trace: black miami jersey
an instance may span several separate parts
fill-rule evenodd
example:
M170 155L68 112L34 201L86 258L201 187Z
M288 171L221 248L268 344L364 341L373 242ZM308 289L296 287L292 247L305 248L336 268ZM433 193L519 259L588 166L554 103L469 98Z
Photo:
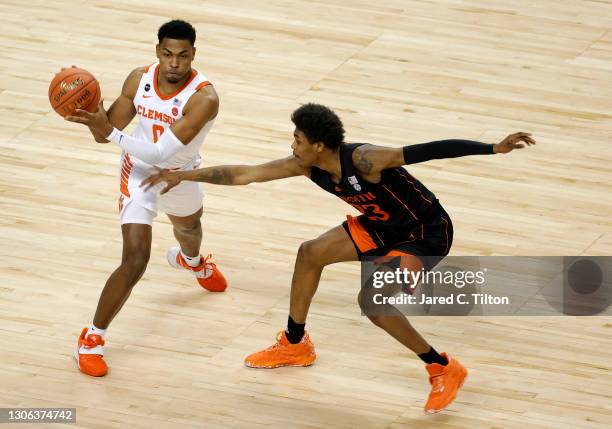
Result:
M310 179L325 190L337 196L360 211L362 215L355 218L349 216L344 226L354 243L360 255L383 255L394 249L404 249L406 253L421 255L444 255L448 253L452 238L452 226L446 213L433 193L401 166L382 170L380 183L371 183L361 177L353 164L352 157L354 150L363 144L344 144L340 145L341 178L338 183L333 182L330 173L315 167L311 168Z

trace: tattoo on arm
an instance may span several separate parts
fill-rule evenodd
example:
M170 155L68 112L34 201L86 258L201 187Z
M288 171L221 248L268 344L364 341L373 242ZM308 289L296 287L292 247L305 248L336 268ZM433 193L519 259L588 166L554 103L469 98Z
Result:
M372 170L373 164L367 157L367 155L362 153L361 155L360 153L359 159L356 164L355 166L358 170L361 173L365 174L369 174Z
M234 180L234 175L231 173L230 168L224 167L214 167L210 168L206 168L199 170L194 170L195 175L187 180L192 180L197 181L223 185L229 185L233 184Z
M234 178L232 174L228 168L213 168L210 174L209 178L211 183L215 184L228 185L233 183Z

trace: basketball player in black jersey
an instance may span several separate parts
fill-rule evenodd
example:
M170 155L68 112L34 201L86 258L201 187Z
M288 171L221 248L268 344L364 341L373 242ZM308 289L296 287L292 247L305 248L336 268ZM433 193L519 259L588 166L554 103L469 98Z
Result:
M308 177L323 189L339 197L361 212L357 217L347 216L347 221L315 239L302 243L298 251L291 287L290 308L287 329L278 333L276 344L246 357L245 362L248 367L265 368L312 365L316 358L313 344L304 329L308 311L324 266L343 261L355 261L364 256L401 256L402 266L411 270L432 269L449 251L452 243L453 231L451 220L433 193L401 166L434 159L503 153L535 144L530 134L521 132L510 135L497 144L487 144L465 140L445 140L397 148L344 143L344 128L338 116L327 107L315 104L306 104L294 111L291 118L295 126L292 156L255 166L241 165L218 166L189 171L163 171L142 183L149 187L165 182L162 194L184 180L226 185L243 185L302 175ZM432 386L424 411L437 413L453 401L468 372L456 359L444 353L439 354L413 327L399 311L394 315L369 315L370 320L416 354L425 362Z

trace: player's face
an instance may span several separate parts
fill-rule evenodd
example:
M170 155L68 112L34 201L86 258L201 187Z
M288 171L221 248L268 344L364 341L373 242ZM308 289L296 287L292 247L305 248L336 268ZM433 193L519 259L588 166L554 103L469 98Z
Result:
M296 128L293 135L294 136L294 140L291 146L294 157L298 160L298 164L303 167L312 167L318 159L323 147L323 143L311 143L303 132Z
M177 83L191 73L191 64L195 55L195 49L188 40L183 40L164 38L161 43L156 46L156 53L160 63L160 76L170 83Z

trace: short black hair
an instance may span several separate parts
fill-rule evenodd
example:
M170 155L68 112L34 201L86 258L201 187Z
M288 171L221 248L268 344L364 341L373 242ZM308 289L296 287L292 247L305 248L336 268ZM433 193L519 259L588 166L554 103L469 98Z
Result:
M196 39L196 31L194 27L189 23L185 21L181 20L173 20L168 22L167 22L160 27L158 31L158 41L161 45L163 39L166 38L181 40L188 40L193 47Z
M292 113L291 118L297 129L303 132L311 143L322 142L327 147L334 150L338 148L344 141L344 128L339 116L329 108L319 104L309 103L301 106Z

